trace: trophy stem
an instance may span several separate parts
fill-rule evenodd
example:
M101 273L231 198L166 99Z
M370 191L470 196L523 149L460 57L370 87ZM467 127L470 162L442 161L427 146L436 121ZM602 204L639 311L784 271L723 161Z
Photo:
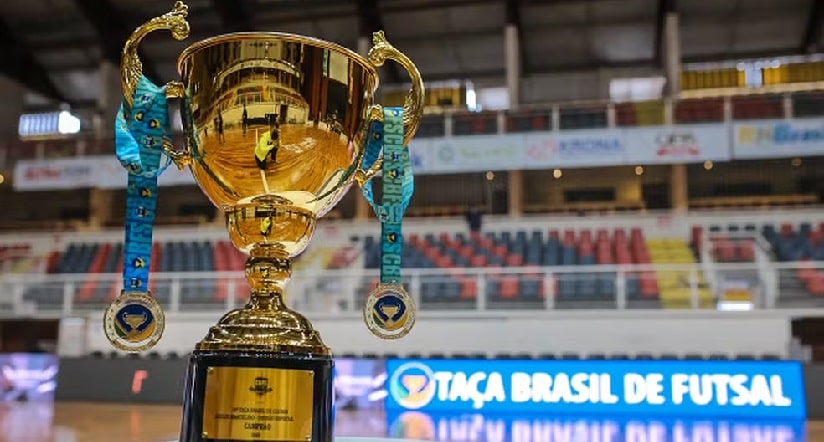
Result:
M250 299L245 309L273 311L287 310L282 297L286 285L291 277L291 260L281 246L274 244L258 244L251 249L249 258L246 259L245 270L246 278L252 290Z
M191 355L187 372L180 442L222 442L245 440L268 442L284 441L333 442L333 359L330 351L307 319L284 304L282 294L291 274L291 262L288 254L280 244L264 244L253 245L246 262L245 273L252 290L250 299L244 307L227 313L210 330Z
M211 327L205 338L196 345L197 350L286 352L291 354L330 355L330 350L323 342L319 334L306 317L286 306L282 297L284 289L291 276L291 262L287 253L279 244L254 244L251 249L245 267L246 278L252 289L250 299L244 307L226 313L215 326Z

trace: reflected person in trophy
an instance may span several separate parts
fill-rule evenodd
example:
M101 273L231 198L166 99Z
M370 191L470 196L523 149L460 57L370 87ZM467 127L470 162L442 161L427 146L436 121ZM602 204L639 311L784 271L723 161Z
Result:
M269 131L266 131L259 137L255 147L255 159L257 164L261 171L265 171L270 160L272 164L276 164L276 158L278 150L280 147L280 127L279 122L275 121ZM263 178L265 183L265 175Z
M154 30L170 30L177 40L189 37L188 9L179 1L171 12L144 23L126 42L121 70L125 105L119 115L125 147L143 147L155 177L162 171L158 156L161 152L181 169L189 167L199 187L224 214L229 237L236 248L248 255L244 271L251 290L247 305L227 313L198 342L188 361L180 442L254 441L333 442L332 377L334 362L330 348L305 316L288 307L282 296L292 273L291 260L307 248L320 218L330 212L354 183L358 185L380 221L385 265L380 268L380 283L368 296L363 311L368 330L381 339L398 339L408 334L414 323L414 302L401 284L402 218L415 190L408 145L421 123L424 100L424 82L412 61L388 42L381 31L373 34L373 47L366 58L336 44L305 36L272 32L246 32L218 36L194 43L182 52L177 65L181 79L158 88L143 75L137 48L144 37ZM389 60L397 62L408 71L412 83L403 107L386 108L372 102L379 80L377 69ZM141 274L141 279L111 311L120 312L122 303L143 301L141 311L152 308L162 329L162 314L147 289L148 274ZM179 99L186 145L177 151L168 137L167 99ZM198 137L210 127L219 110L226 121L246 120L246 124L224 126L225 137ZM112 343L135 352L151 348L159 337L133 344L119 342L113 326L106 329ZM381 201L375 201L371 179L383 173ZM158 122L148 126L134 117L144 110ZM236 100L222 108L225 96L240 97L246 94L254 98L247 102ZM323 116L336 111L335 125L325 124ZM121 163L127 167L136 156L125 151ZM242 133L262 130L251 143ZM132 138L145 141L149 137L164 143L132 143ZM130 201L143 205L136 194ZM151 224L142 229L150 235ZM140 246L151 243L138 238Z
M265 131L258 139L254 151L255 160L259 169L263 186L266 193L270 193L266 174L266 170L269 164L276 164L276 157L280 144L279 125L276 118L269 131Z

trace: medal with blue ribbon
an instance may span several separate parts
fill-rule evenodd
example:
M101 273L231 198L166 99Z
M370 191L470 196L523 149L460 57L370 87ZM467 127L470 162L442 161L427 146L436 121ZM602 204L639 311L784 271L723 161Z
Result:
M369 293L363 313L367 328L376 336L383 339L398 339L409 333L415 322L415 307L414 300L405 290L401 281L401 261L403 244L402 229L402 220L414 191L414 185L412 165L408 147L403 145L404 134L403 113L401 107L383 108L383 121L373 121L367 134L365 155L363 163L365 168L371 167L382 153L383 157L382 176L383 186L382 201L380 205L375 204L371 181L365 183L362 188L363 195L372 207L381 224L381 255L380 282L376 288Z
M169 143L170 124L165 89L154 84L145 77L141 77L136 89L132 107L123 102L116 116L115 127L116 154L121 164L128 172L123 270L123 289L120 295L108 308L104 317L104 330L108 339L114 347L127 352L137 352L146 350L154 346L162 336L165 325L164 313L148 288L152 246L152 238L157 202L158 176L171 164L171 159L163 154L162 148L164 143Z

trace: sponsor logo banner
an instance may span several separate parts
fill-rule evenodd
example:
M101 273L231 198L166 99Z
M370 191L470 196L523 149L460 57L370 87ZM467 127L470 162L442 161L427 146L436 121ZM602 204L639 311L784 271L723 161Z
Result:
M733 154L735 158L745 159L760 158L772 158L794 156L824 155L824 119L802 119L800 120L772 120L755 122L733 123Z
M689 125L643 128L624 129L624 140L626 144L628 153L627 158L629 164L666 164L703 162L707 160L722 161L730 160L730 145L727 125L717 124L709 125Z
M541 169L557 167L589 167L627 164L625 144L621 132L617 130L583 130L566 133L540 132L520 134L464 136L458 137L416 140L410 144L416 175L528 169Z
M746 159L824 154L824 119L804 119L722 124L708 124L609 129L578 130L555 132L533 132L522 134L483 135L436 138L416 138L409 146L416 175L513 170L547 169L558 167L588 167L653 164L698 163L708 160L728 161L734 158ZM48 160L29 160L17 162L14 173L14 189L24 191L97 187L113 189L124 188L127 174L112 155ZM195 185L190 171L169 167L159 179L160 186Z
M588 167L604 165L618 165L627 163L625 144L620 132L616 130L594 130L590 131L572 131L568 133L531 133L526 135L526 156L523 169L538 169L558 167Z
M15 190L35 191L46 190L88 188L94 186L94 181L96 162L91 156L86 158L74 158L47 160L21 160L16 163L14 171L13 184Z
M114 156L91 156L55 160L21 161L15 165L13 188L18 191L27 191L88 188L117 189L125 188L127 181L127 173ZM159 177L158 184L164 186L196 185L194 179L189 169L179 170L173 164Z
M510 170L523 168L524 163L525 139L524 135L476 135L434 139L428 140L428 144L419 146L426 148L426 156L425 170L416 172L435 174L442 173L453 173L474 172L492 170Z
M577 413L583 415L624 413L647 416L666 415L682 417L752 418L759 417L802 419L807 415L801 363L779 361L611 361L607 364L595 361L536 361L506 360L484 361L460 360L389 360L387 368L388 379L386 408L390 410L416 410L445 413Z

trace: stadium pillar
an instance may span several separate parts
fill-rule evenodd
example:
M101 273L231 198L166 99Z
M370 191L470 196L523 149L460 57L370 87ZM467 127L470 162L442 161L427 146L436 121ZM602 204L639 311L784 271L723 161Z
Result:
M89 196L90 199L89 206L90 211L89 224L90 229L98 229L103 227L112 219L112 210L114 206L114 191L95 188L91 188Z
M95 137L101 140L111 140L114 135L114 118L121 102L123 95L120 80L120 66L105 60L99 66L100 82L100 93L98 97L97 110L94 123L95 129ZM111 219L115 191L96 188L92 188L90 192L90 209L89 228L98 229L106 225Z
M677 98L680 92L681 58L681 47L678 12L672 11L667 11L664 21L664 41L662 45L667 97L670 104ZM671 168L670 184L672 209L677 212L684 212L688 210L688 187L687 166L683 164L673 164ZM668 123L673 124L673 112L666 112Z
M511 22L506 24L504 31L505 51L505 61L506 83L508 92L510 108L516 108L520 103L520 90L521 74L520 70L521 63L519 34L519 30L517 24Z
M664 44L662 45L665 75L666 76L667 94L670 98L676 98L680 92L681 58L681 49L679 17L677 12L667 12L664 22Z
M3 140L17 139L18 134L19 117L24 112L25 97L26 89L17 82L5 76L0 75L0 94L3 98L3 105L0 109L0 134Z
M508 213L512 216L520 216L523 212L523 202L524 198L523 191L523 174L521 170L512 170L508 172Z
M365 198L359 196L355 198L355 212L354 216L356 220L364 220L368 219L370 209L368 203ZM359 36L357 43L358 54L366 58L371 47L371 39L367 36Z
M109 138L113 137L114 123L115 114L122 100L122 91L120 81L120 68L115 64L105 60L101 62L99 70L100 74L101 90L98 100L98 106L97 121L95 121L96 131L97 138Z
M521 61L519 18L518 4L514 2L507 2L507 18L504 30L504 42L506 82L510 109L516 109L520 103ZM523 211L523 174L521 170L513 170L508 172L508 213L512 216L520 216ZM499 132L503 132L503 127L499 127Z

